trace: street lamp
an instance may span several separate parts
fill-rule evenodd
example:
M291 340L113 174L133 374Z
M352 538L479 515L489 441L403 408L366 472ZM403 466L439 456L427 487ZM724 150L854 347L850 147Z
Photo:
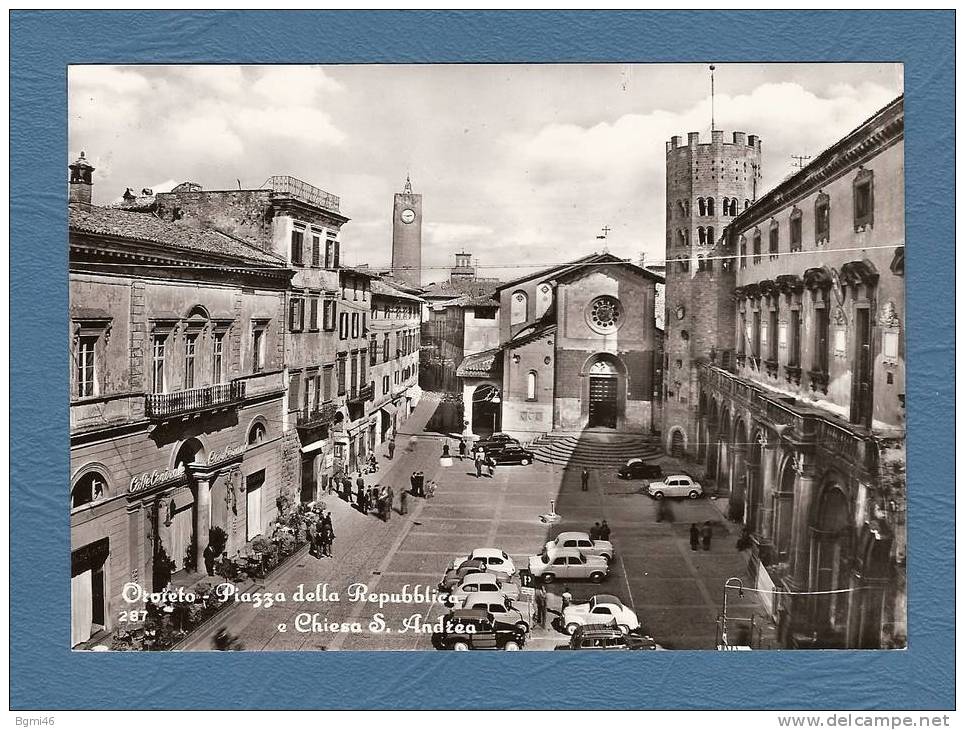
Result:
M745 596L743 591L744 585L742 579L735 577L731 577L726 580L724 584L722 608L721 621L721 642L723 646L727 647L727 608L728 588L733 587L731 583L735 583L739 591L739 597Z

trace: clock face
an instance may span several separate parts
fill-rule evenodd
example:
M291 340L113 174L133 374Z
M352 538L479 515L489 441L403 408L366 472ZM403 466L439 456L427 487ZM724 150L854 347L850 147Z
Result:
M411 209L407 208L402 211L401 215L401 219L404 223L409 224L413 222L415 218L415 212Z

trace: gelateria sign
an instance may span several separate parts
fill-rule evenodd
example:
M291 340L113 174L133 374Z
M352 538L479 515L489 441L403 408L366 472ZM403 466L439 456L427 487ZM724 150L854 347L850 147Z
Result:
M134 493L154 488L164 484L180 480L185 476L185 466L182 463L173 469L163 470L156 470L138 475L134 476L131 480L129 488L129 493Z

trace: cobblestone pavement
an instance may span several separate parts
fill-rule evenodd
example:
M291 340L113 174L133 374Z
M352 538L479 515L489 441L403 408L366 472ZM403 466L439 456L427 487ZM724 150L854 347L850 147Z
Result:
M634 609L657 642L671 649L714 649L724 581L731 576L746 578L745 558L735 549L736 532L709 499L674 501L674 522L656 522L655 502L641 492L643 483L617 480L615 473L593 472L588 492L581 492L579 471L543 464L497 467L494 477L477 478L469 461L454 460L453 467L440 468L441 438L420 432L436 404L427 393L400 433L394 461L381 458L381 470L370 478L393 486L397 496L414 470L420 469L440 484L434 499L408 498L409 515L394 513L388 523L360 513L334 496L326 500L332 511L336 535L333 559L316 559L306 554L269 580L263 591L284 593L289 600L258 609L242 603L191 642L191 649L209 649L211 633L226 624L248 650L398 650L431 649L429 634L404 627L404 622L430 625L447 611L438 603L395 603L383 606L349 601L348 586L362 582L371 593L400 593L404 587L433 590L450 560L477 547L501 547L521 567L554 535L565 530L587 530L595 521L608 520L616 553L608 580L599 586L574 581L567 584L576 602L602 592L614 594ZM749 617L756 612L766 640L771 631L751 593L741 597L731 590L728 599L728 615ZM715 524L711 551L690 551L689 524L707 520ZM550 649L568 639L560 630L535 628L525 649ZM320 583L339 593L340 601L292 600L299 585L312 592ZM551 498L563 520L555 525L542 524L538 515L549 511ZM329 624L360 623L361 633L328 630ZM382 614L386 630L373 631L370 625L375 614ZM317 631L296 631L298 616L310 628L314 620ZM415 448L403 446L410 433L419 434ZM551 592L562 593L563 584L550 585Z

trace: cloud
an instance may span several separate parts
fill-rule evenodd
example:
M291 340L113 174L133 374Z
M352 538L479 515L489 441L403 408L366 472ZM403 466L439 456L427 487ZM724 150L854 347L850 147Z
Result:
M251 86L251 91L267 99L271 99L280 104L300 105L307 101L314 101L322 93L337 93L343 90L342 85L331 77L319 66L269 66L261 68L257 71L259 77Z

